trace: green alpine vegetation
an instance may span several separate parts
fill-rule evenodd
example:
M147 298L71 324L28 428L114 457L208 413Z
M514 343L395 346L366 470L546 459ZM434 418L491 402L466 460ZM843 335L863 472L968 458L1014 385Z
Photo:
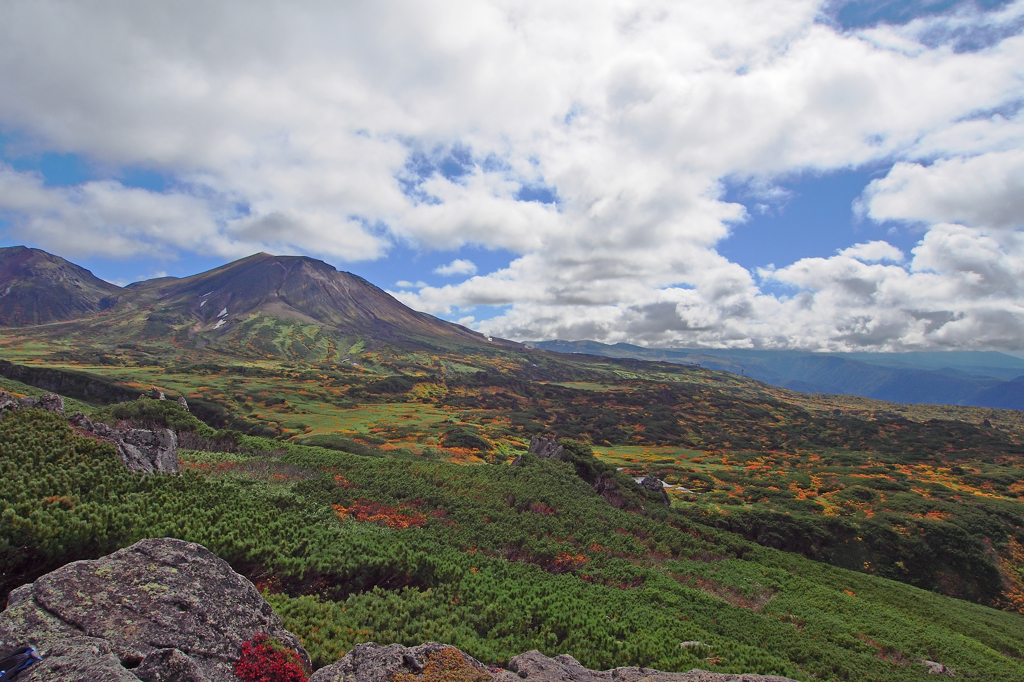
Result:
M469 466L341 451L215 431L171 403L143 400L116 409L95 410L94 417L161 420L215 450L182 451L183 475L140 476L124 469L110 444L76 434L61 417L37 410L17 410L0 421L0 558L5 591L69 560L99 556L144 537L171 536L202 543L254 580L320 665L334 661L357 641L448 642L482 660L499 663L534 647L549 655L569 653L591 668L640 664L661 669L775 673L801 679L914 680L928 677L918 659L939 660L964 676L1013 681L1024 677L1024 620L1020 616L767 548L697 522L637 486L623 509L612 508L586 480L587 474L612 472L577 441L562 441L572 455L567 463L526 455L521 463Z

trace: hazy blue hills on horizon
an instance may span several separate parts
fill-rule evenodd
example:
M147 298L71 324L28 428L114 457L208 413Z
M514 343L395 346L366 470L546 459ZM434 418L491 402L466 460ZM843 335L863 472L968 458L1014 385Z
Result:
M854 395L893 402L916 404L947 404L1024 410L1024 360L994 351L949 351L894 353L814 353L802 351L784 351L729 349L653 349L622 343L610 345L592 341L568 341L554 340L530 344L545 350L698 365L743 375L774 385L802 392Z

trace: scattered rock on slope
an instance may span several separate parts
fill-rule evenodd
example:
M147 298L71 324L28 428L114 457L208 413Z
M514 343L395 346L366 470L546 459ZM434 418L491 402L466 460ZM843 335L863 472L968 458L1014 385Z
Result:
M40 409L52 412L57 414L64 415L64 402L62 397L56 394L47 394L37 397L28 396L21 399L20 402L21 407Z
M18 682L172 682L238 682L232 670L243 643L264 632L297 652L308 667L311 661L297 637L284 629L280 619L251 583L202 546L174 539L147 539L98 560L73 562L11 592L7 608L0 616L0 651L25 642L36 644L43 659L18 678Z
M413 682L419 680L446 680L455 682L592 682L793 682L787 678L774 676L721 674L695 670L685 673L668 673L645 668L626 667L605 671L591 671L567 654L551 659L535 650L512 658L508 670L491 671L474 659L453 647L436 643L429 643L409 648L396 644L384 646L367 643L357 645L341 660L316 672L308 682Z

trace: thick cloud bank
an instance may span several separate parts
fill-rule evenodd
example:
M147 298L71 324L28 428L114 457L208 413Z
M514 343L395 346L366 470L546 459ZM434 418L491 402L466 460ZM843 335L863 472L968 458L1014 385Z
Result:
M455 282L440 288L411 283L396 294L418 310L459 315L481 305L506 306L497 317L470 323L489 333L516 339L579 338L664 345L826 348L1021 348L1024 332L1021 283L1024 272L1024 84L1024 0L981 14L971 4L897 24L844 28L826 3L795 0L739 0L719 3L462 1L363 3L272 2L78 3L51 0L0 4L0 125L15 153L71 152L111 171L110 179L54 188L38 175L0 165L0 214L14 236L69 257L96 254L123 257L160 251L237 257L258 250L305 253L337 263L385 257L394 244L455 253L437 272ZM750 182L771 192L776 183L803 173L822 173L888 162L892 170L868 184L855 207L864 220L920 231L920 243L907 254L879 239L754 273L720 255L716 248L747 215L744 206L724 201L726 182ZM504 249L518 256L498 271L484 272L457 252L463 246ZM127 186L116 179L123 168L146 168L170 180L162 192Z

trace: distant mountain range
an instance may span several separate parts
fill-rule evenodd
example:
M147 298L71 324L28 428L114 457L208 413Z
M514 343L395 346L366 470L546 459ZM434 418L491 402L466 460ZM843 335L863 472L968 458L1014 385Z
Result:
M22 247L0 248L0 327L29 328L41 335L71 335L90 341L166 340L178 346L201 346L227 341L273 352L295 343L285 338L296 327L309 345L329 346L332 341L320 339L322 330L335 339L346 339L371 346L385 342L402 347L435 347L439 345L518 346L412 310L366 280L309 257L276 256L260 253L187 278L166 277L134 283L124 288L102 281L85 269L44 251Z
M164 277L119 287L62 258L35 248L0 248L0 327L34 338L61 338L75 351L116 357L126 349L159 346L175 353L184 348L262 357L281 357L314 362L337 362L362 349L386 345L409 349L520 348L519 344L490 337L411 309L368 281L312 258L258 254L185 278ZM547 351L696 365L734 373L800 392L856 395L894 402L966 405L1024 410L1024 360L996 352L870 353L831 354L802 352L717 349L652 349L626 344L609 345L591 341L549 341L530 344Z
M769 351L718 349L654 349L625 344L608 345L592 341L555 341L536 342L530 345L549 351L690 364L744 375L770 384L803 392L853 395L895 402L917 404L949 404L1024 410L1024 360L998 352L965 351L892 353L815 353L796 351Z

